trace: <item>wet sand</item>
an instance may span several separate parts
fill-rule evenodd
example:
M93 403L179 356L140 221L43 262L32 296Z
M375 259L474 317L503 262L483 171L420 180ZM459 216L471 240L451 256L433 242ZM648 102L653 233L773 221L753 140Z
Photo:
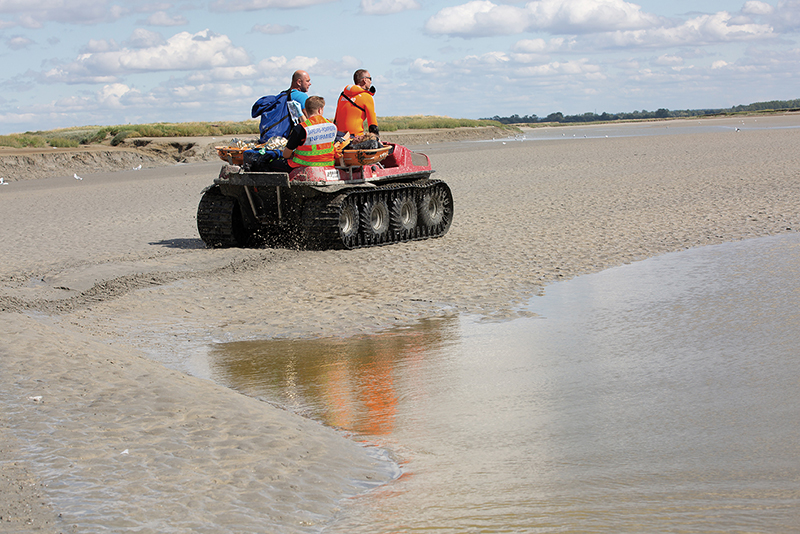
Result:
M450 143L426 146L439 178L446 180L454 193L455 217L449 234L439 239L357 251L206 250L197 235L194 216L200 193L218 171L218 162L82 175L78 181L67 168L62 176L0 185L3 232L0 272L0 398L3 431L0 441L0 531L78 532L100 530L235 531L316 532L338 512L344 498L392 476L389 466L340 434L268 404L169 369L147 356L176 361L189 358L194 348L216 341L370 333L429 317L471 313L494 321L520 316L519 305L550 282L689 247L798 231L800 227L800 116L794 115L713 120L720 130L664 136L497 143Z

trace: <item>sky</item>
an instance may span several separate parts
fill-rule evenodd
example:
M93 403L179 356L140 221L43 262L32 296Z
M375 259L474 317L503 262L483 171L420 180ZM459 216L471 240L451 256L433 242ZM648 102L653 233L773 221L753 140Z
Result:
M287 88L294 70L308 70L312 83L309 93L326 98L325 117L333 118L336 98L358 68L369 69L375 86L377 116L442 115L459 118L563 114L718 108L763 101L800 99L800 0L657 0L531 0L193 0L189 2L118 0L0 0L0 134L76 126L198 121L239 121L248 119L255 99Z

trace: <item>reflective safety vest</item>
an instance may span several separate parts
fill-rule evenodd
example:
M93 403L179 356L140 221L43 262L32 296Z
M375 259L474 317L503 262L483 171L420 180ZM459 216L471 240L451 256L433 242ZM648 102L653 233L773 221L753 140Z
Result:
M315 115L303 121L302 125L306 132L306 139L303 145L297 147L294 151L291 160L291 166L334 166L334 142L337 130L335 125L320 115Z

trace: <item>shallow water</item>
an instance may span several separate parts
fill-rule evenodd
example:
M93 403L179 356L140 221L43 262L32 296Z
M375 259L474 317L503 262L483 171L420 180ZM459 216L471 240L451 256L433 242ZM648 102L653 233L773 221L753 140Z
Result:
M607 138L677 135L719 132L739 132L743 134L750 130L779 129L796 128L800 127L792 121L783 120L784 116L760 117L747 116L742 118L694 119L659 121L627 122L598 124L587 123L583 124L579 123L564 124L556 127L544 127L526 128L524 133L504 138L478 142L483 143L518 141L529 141L576 140L587 138Z
M208 373L218 382L287 407L393 451L404 473L397 481L352 501L327 532L360 533L425 531L468 532L548 531L585 532L788 532L800 525L800 236L792 235L701 248L667 255L548 286L545 296L533 298L528 307L539 317L498 323L462 318L434 320L375 336L347 339L246 342L216 345L208 355Z

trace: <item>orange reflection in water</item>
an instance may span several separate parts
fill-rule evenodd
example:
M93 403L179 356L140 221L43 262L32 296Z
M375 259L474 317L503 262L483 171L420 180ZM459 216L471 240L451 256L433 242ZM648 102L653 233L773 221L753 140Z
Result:
M424 395L424 385L420 379L421 362L430 351L437 350L445 343L460 336L457 317L423 321L411 327L394 329L378 334L348 338L326 338L314 340L274 340L239 342L216 345L209 353L209 362L214 380L249 395L265 398L331 426L364 436L387 436L394 431L399 402L398 381L407 395Z

